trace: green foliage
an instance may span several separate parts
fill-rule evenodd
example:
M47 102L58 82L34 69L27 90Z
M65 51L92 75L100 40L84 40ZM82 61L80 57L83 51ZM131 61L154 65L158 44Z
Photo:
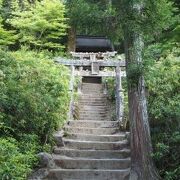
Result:
M27 141L22 141L20 145L19 142L12 138L8 138L4 139L5 138L0 138L0 179L6 180L10 179L14 179L21 180L27 179L27 175L31 172L32 165L33 165L37 163L37 158L35 155L36 150L38 146L37 141L35 141L36 137L35 139L32 135L29 135L29 137L31 141L25 142Z
M129 119L128 115L129 111L128 106L128 98L127 83L127 79L125 78L120 79L122 80L123 97L124 109L123 109L124 111L121 130L127 130L129 129L128 122L129 124ZM115 105L116 97L116 79L113 77L108 77L103 79L104 82L102 83L106 83L108 92L108 97L111 103L112 101L113 105ZM114 112L112 112L113 118L114 121L116 118L116 113Z
M116 86L115 88L116 85L115 78L109 77L108 78L104 78L104 85L106 83L108 91L108 95L111 101L115 102L115 94Z
M2 138L0 140L0 179L14 179L21 180L26 179L31 170L37 163L37 159L36 154L41 151L49 152L51 149L53 132L62 126L67 117L66 118L69 102L68 88L69 72L64 66L54 64L53 60L50 60L48 54L50 53L28 51L23 47L21 51L13 52L6 52L0 51L0 134Z
M172 1L166 0L158 0L154 1L144 0L138 0L136 1L132 0L128 1L124 0L121 0L119 3L120 12L122 28L127 27L130 31L135 32L144 33L144 36L146 36L146 41L151 40L156 37L157 38L162 32L162 30L166 30L173 24L175 20L173 16L173 13L177 11L177 8L175 8Z
M9 54L1 51L0 54L0 120L1 127L0 132L1 135L5 135L12 136L18 138L23 134L30 133L38 135L38 136L42 143L46 143L48 139L52 136L53 131L59 127L66 120L66 116L68 108L69 97L68 96L68 72L66 68L60 65L56 65L51 61L42 53L29 52L25 50L21 50L21 51Z
M122 39L122 33L120 27L120 23L119 19L117 15L117 8L112 5L108 0L101 1L97 0L67 0L66 3L68 11L67 16L69 17L70 23L71 26L76 28L76 30L77 34L88 35L92 35L107 36L113 40L113 41L117 41L121 37Z
M128 68L127 71L128 78L128 82L131 86L136 87L139 81L139 78L143 75L144 71L144 68L141 62L140 64L135 63L131 63Z
M66 18L64 17L65 11L65 7L61 1L57 0L45 0L41 1L37 1L33 4L28 6L27 8L22 11L21 10L13 12L13 17L6 22L8 22L15 28L19 31L20 41L22 43L34 47L38 49L48 49L61 51L65 47L61 44L61 40L64 35L65 37L67 27L66 22Z
M177 180L180 175L179 167L180 157L179 153L180 133L179 135L180 129L180 97L179 93L180 85L180 80L179 75L180 69L179 48L174 48L172 52L164 49L162 44L158 44L149 46L147 56L151 61L153 58L158 60L153 62L149 68L148 72L146 72L146 81L148 86L149 92L149 114L151 126L152 134L152 138L155 151L153 155L155 161L161 175L163 179L172 180Z
M9 31L4 29L2 25L2 20L0 16L0 46L3 47L1 46L6 46L12 44L14 44L17 39L17 37L18 36L14 35L14 31Z
M171 135L170 132L166 132L162 133L162 131L163 127L160 131L155 133L157 134L153 134L153 138L155 145L155 152L153 155L153 157L159 170L161 175L162 175L163 179L168 180L178 180L178 179L180 176L180 168L179 163L180 157L179 153L180 149L179 147L180 139L180 132L177 131L173 132L173 130Z
M143 26L143 21L146 22L147 27L146 30L148 30L148 33L151 32L149 28L153 28L155 31L157 33L153 35L158 35L161 33L162 29L166 29L170 27L170 25L172 25L174 21L173 13L176 12L177 9L174 7L173 2L168 0L164 0L150 1L146 0L146 6L144 11L143 14L145 18L144 20L143 18L142 24Z
M150 109L151 114L157 119L160 120L164 121L164 117L169 117L170 122L172 117L176 118L174 120L178 117L180 117L179 104L180 97L178 91L179 87L180 89L179 82L180 80L178 75L180 71L179 57L177 57L173 54L168 54L166 58L163 58L152 67L151 67L150 71L147 76L148 78L147 83L151 93L153 97L152 100L150 99L152 106Z
M8 46L8 45L12 44L16 41L18 37L14 34L15 32L10 30L6 30L3 25L3 19L2 10L0 13L0 47ZM0 9L2 9L2 0L0 0Z
M66 119L69 102L68 88L69 72L64 66L57 65L51 60L52 54L47 51L30 51L22 47L20 51L14 52L6 52L0 51L0 136L2 137L0 140L0 179L15 179L19 180L26 179L28 175L37 163L36 154L41 151L49 152L53 143L52 136L54 131L61 127ZM61 1L55 0L34 1L32 4L27 0L23 1L14 0L10 1L4 0L0 2L1 7L0 18L0 43L1 47L7 46L19 41L29 47L39 49L44 49L56 51L62 51L63 47L61 43L61 39L65 34L67 26L65 22L66 20L64 16L65 8Z
M156 125L157 132L152 131L152 135L153 143L155 146L154 148L155 152L153 153L153 157L161 175L165 180L178 180L178 177L180 177L180 171L179 163L180 157L179 153L180 149L179 147L180 139L180 135L179 131L174 131L172 128L171 132L166 129L166 128Z

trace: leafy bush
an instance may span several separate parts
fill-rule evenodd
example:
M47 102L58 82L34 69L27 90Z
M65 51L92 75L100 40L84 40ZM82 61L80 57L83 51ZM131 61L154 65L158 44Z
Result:
M20 180L27 179L27 175L31 172L32 165L36 163L37 163L37 158L35 155L35 150L38 146L37 145L37 141L35 144L35 140L28 142L28 144L25 142L21 142L20 148L18 143L19 142L12 138L5 139L0 137L0 179L6 180L11 179L15 179ZM26 150L22 151L26 146Z
M167 126L171 125L170 121L174 120L174 123L180 115L179 106L179 104L180 96L178 92L179 86L179 78L178 74L180 70L179 65L179 59L178 57L174 57L173 54L169 54L165 59L161 59L155 66L151 68L151 70L149 74L149 78L148 82L151 95L152 98L150 98L151 106L150 111L152 115L154 115L155 119L162 120L163 122L163 123L167 123ZM164 122L164 118L165 117L170 120L166 122Z
M113 101L115 101L115 97L116 83L115 78L109 77L105 78L104 79L104 83L106 83L108 91L109 98Z
M60 65L56 65L51 61L42 53L28 52L22 49L21 51L9 54L5 52L0 51L0 121L0 134L6 136L12 136L16 138L20 137L24 134L34 134L38 136L42 143L46 143L52 135L53 131L63 124L66 119L66 114L67 114L69 98L68 93L68 71L65 67Z
M146 75L146 81L148 85L149 95L149 114L151 126L152 134L153 145L155 151L153 155L157 166L162 177L166 180L175 180L179 179L180 175L180 170L179 166L180 158L180 150L179 146L180 142L180 103L180 97L179 93L180 85L179 80L180 82L179 73L180 71L179 50L174 48L173 52L165 52L161 53L160 46L155 46L150 49L152 57L158 57L159 60L155 62L150 66L149 70Z
M0 17L0 46L3 47L1 46L6 46L14 43L15 41L18 37L17 35L14 35L15 32L11 30L7 30L3 27L3 23L2 10L2 6L3 0L0 0L0 10L1 8Z
M158 127L159 131L160 132L153 133L153 141L155 152L153 153L153 157L155 161L161 175L165 180L178 180L180 176L180 168L179 164L180 158L179 152L180 150L179 146L180 140L180 133L177 131L173 132L173 130L170 131L172 132L165 132L164 133L165 129Z

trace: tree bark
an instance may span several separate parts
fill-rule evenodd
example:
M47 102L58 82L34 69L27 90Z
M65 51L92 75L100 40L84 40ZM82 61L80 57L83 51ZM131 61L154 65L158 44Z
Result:
M68 52L70 53L71 52L75 52L76 46L76 29L74 27L70 27L69 31L68 32Z
M138 33L131 29L127 25L124 29L125 39L125 43L126 65L127 69L128 87L129 114L130 125L130 129L131 157L131 167L130 180L156 180L160 179L154 164L151 156L152 150L150 131L147 109L147 103L145 93L145 83L144 79L143 74L138 74L138 76L132 78L132 71L134 71L134 67L132 70L132 66L138 67L142 67L142 52L144 47L143 42L142 36L138 31Z

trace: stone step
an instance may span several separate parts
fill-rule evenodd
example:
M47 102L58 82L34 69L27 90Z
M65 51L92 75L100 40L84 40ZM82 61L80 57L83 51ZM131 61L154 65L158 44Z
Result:
M104 86L101 84L88 83L84 84L83 82L82 87L87 87L94 88L94 87L98 88L102 88Z
M106 128L119 127L119 121L84 121L86 120L82 121L78 120L72 120L74 121L70 121L69 120L68 125L72 127L77 127L82 128L80 127L93 128Z
M104 113L109 111L108 108L104 109L97 108L97 106L85 107L81 106L83 107L79 107L79 111L90 112L90 113L97 112L102 113L100 112Z
M92 91L98 90L102 90L104 88L101 86L96 86L90 85L92 86L87 86L83 85L82 88L83 89L94 90Z
M107 100L107 96L102 96L104 95L100 96L88 95L81 95L79 98L79 100L84 99L84 100L88 99L95 100Z
M103 89L103 87L102 86L92 85L82 85L82 89L95 90Z
M109 102L105 100L88 100L82 99L84 100L79 100L79 103L92 103L103 104L107 104Z
M73 128L69 126L65 126L64 129L66 131L69 133L78 133L87 134L102 135L109 135L117 133L119 131L119 127L113 128L79 128L79 127L77 128L73 127Z
M92 85L82 85L82 89L86 88L89 89L94 90L99 89L103 89L103 87L101 86L90 84Z
M46 180L125 180L125 178L130 179L128 178L130 171L129 169L117 170L102 170L84 169L51 169L49 175Z
M105 114L110 112L108 110L104 111L102 111L98 109L97 110L95 106L94 108L90 108L92 109L89 108L88 110L83 109L85 108L80 108L79 111L79 113L94 114ZM94 112L93 110L94 109Z
M93 92L96 92L98 94L103 94L103 88L99 87L82 87L81 91L82 89L82 92L86 92L84 93L89 92L89 94Z
M100 83L97 83L93 82L95 83L91 82L84 82L81 84L86 85L92 85L90 84L94 85L101 86L104 84Z
M82 96L78 98L78 101L83 101L81 100L88 101L88 100L95 101L110 101L106 98L108 97L96 97L92 96L88 97L90 96L86 96L82 97Z
M84 121L88 120L89 121L95 121L93 120L102 121L111 121L111 118L107 117L103 118L98 118L100 119L94 118L95 119L91 118L86 118L88 117L84 118L79 118L78 120Z
M86 149L103 150L121 150L128 147L128 141L126 140L121 141L117 142L107 142L91 141L85 141L75 140L63 138L63 143L64 141L65 147L67 147L73 149Z
M95 108L97 107L92 107L94 108L89 109L91 108L85 110L84 108L80 108L79 111L79 112L86 113L94 113L92 112L97 113L103 114L108 112L108 110L100 110Z
M96 96L103 95L103 90L96 91L84 90L82 88L82 93L85 95L92 95Z
M127 158L130 157L130 151L129 149L117 150L80 150L64 148L60 148L56 147L54 150L54 153L63 156L74 157L88 158L101 159L105 158L114 159L120 158L119 159L123 158Z
M91 112L79 111L79 115L86 115L99 116L106 116L111 114L108 114L108 112L99 112L97 111L93 113L94 112Z
M94 103L90 104L86 104L80 103L78 104L79 108L83 108L81 107L86 108L95 108L99 109L104 110L109 108L109 104L105 105L106 104L101 104L101 105Z
M98 95L103 93L103 91L101 90L97 91L83 90L82 91L83 94L89 94L87 95L91 94L95 96L99 96Z
M101 114L103 113L99 114L101 113L79 113L80 117L86 118L86 116L88 120L88 118L93 119L95 118L98 122L98 118L103 118L107 117L107 118L111 117L111 115L107 113Z
M93 106L91 107L90 107L86 108L88 107L83 107L79 108L79 112L84 112L91 113L95 112L96 113L104 113L109 112L108 108L107 108L103 110L102 110L98 108L95 107L97 106Z
M102 95L103 93L103 89L99 89L95 88L91 89L92 88L82 88L82 93L85 94L93 94L93 93L98 95L98 94ZM95 89L96 89L96 90L95 91Z
M97 92L98 93L103 91L103 88L101 87L90 87L86 86L88 87L82 87L82 92Z
M99 101L97 100L101 101L108 100L107 97L103 96L95 96L94 94L90 96L90 93L89 95L85 94L87 95L81 96L80 95L79 100L89 100L87 99L92 100L96 100Z
M105 102L109 102L109 101L106 97L102 98L94 97L79 97L78 101L80 102L81 101L96 101Z
M82 96L79 96L80 101L82 99L91 99L95 100L93 99L100 100L107 100L108 96L106 95L101 94L100 96L100 94L97 96L96 97L93 93L93 95L89 94L90 95L82 94L80 95Z
M98 120L99 118L102 119L106 118L110 118L112 116L105 114L92 114L88 113L90 114L79 114L80 119L93 119L91 120L95 119Z
M104 84L92 83L82 83L82 86L87 86L91 87L95 86L98 87L102 87L103 85Z
M85 104L78 104L79 109L82 110L89 111L87 110L96 111L101 111L99 112L103 111L101 112L108 111L109 110L109 106L107 105L103 105L93 104L91 105L87 104L89 105Z
M92 99L90 98L94 99L92 98L103 99L107 99L108 97L108 96L101 93L95 94L87 94L81 93L81 96L80 94L79 99L83 98L81 99L86 98Z
M102 90L104 88L101 86L96 86L90 85L92 86L87 86L83 85L82 88L83 91L84 89L87 90L85 89L95 91Z
M64 157L54 156L53 158L55 162L56 166L57 166L63 169L125 169L130 167L130 158L122 159L99 159L81 158L72 158Z
M97 110L93 111L91 110L87 110L87 111L83 109L80 109L79 112L79 114L83 113L81 114L87 114L88 115L90 114L94 115L92 114L97 115L107 115L109 113L110 115L109 111L103 111Z
M107 114L109 112L107 111L103 111L95 110L97 111L89 110L85 110L81 109L80 111L79 109L79 113L86 114L93 114L91 113L96 114Z
M78 108L79 106L79 110L90 111L98 111L102 112L107 111L109 110L109 106L105 105L100 105L98 106L97 104L87 105L83 104L85 105L82 104L79 104Z
M108 104L102 103L94 103L88 102L90 103L78 103L78 107L81 108L85 107L83 106L88 106L93 108L94 106L94 108L98 107L98 106L103 108L103 111L106 107L106 109L109 108Z
M95 115L102 117L109 115L110 116L111 115L109 111L104 111L104 112L97 110L95 112L90 110L88 111L86 111L82 109L80 110L79 111L79 115L84 115L84 116L86 115L90 115L90 117L94 117L93 118L97 116Z
M81 89L83 93L83 90L94 91L98 91L98 93L102 95L104 93L100 92L102 93L99 92L104 90L103 89L102 87L91 87L85 86L83 87L82 85L82 89Z
M83 98L85 99L80 99L77 101L82 102L101 102L99 103L106 102L107 104L108 100L106 99L97 99L87 98Z
M111 118L107 116L105 117L101 117L93 116L95 117L89 116L83 116L79 115L79 120L86 121L84 120L94 121L96 119L98 121L100 121L111 120Z
M94 104L94 103L102 105L107 105L108 103L108 101L92 100L79 100L78 104L86 104L84 103L90 104Z
M86 111L89 112L87 111L95 112L93 111L98 112L107 112L109 110L109 106L107 105L103 105L97 106L96 104L88 105L79 104L78 106L80 111L83 110L81 111Z
M100 118L96 119L98 118L94 118L88 117L87 116L82 118L80 116L79 120L85 121L84 120L94 121L95 119L99 121L108 121L112 119L108 117L106 117L102 118L104 117Z
M79 102L78 105L81 106L79 105L83 106L85 105L88 106L86 105L93 106L107 106L108 104L109 103L101 102L102 103L98 102Z
M125 140L126 136L126 134L125 133L121 133L112 135L102 135L86 134L82 134L76 133L78 134L67 134L66 138L72 139L76 140L74 139L78 139L82 141L95 141L110 142L115 142Z

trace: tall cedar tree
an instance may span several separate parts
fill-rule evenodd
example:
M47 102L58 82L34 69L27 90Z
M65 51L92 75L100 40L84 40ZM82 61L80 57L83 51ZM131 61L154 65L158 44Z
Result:
M171 12L172 8L172 4L165 0L152 1L144 0L131 1L122 0L121 3L122 19L123 23L122 24L124 32L125 46L126 61L128 84L129 117L130 121L131 140L131 158L132 162L131 165L131 169L130 180L155 180L160 179L155 166L151 157L152 153L152 148L147 108L147 103L145 93L145 83L143 75L144 67L143 57L144 43L144 37L148 36L150 40L159 33L160 33L162 29L167 27L172 14Z

